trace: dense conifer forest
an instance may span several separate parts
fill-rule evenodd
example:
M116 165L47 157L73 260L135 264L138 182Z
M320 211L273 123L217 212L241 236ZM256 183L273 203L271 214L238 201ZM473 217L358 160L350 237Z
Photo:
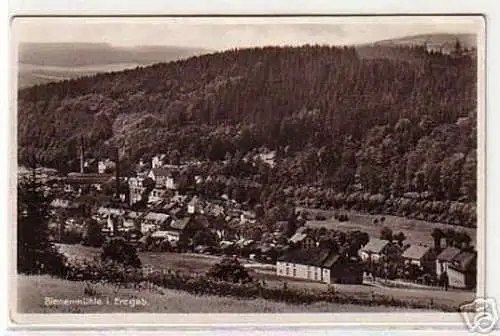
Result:
M225 182L233 196L250 203L292 199L314 207L352 208L365 211L395 214L468 226L476 226L477 104L477 73L476 56L459 46L450 54L409 46L364 48L305 45L301 47L268 47L225 51L152 66L36 86L18 91L18 159L22 165L34 157L45 165L67 171L78 169L78 140L84 136L88 156L103 157L116 145L122 149L122 165L131 165L141 158L148 159L156 153L175 153L173 160L195 159L208 162L201 174L217 174L236 177ZM274 169L244 165L242 158L263 148L278 152ZM233 162L240 169L224 170L222 160Z

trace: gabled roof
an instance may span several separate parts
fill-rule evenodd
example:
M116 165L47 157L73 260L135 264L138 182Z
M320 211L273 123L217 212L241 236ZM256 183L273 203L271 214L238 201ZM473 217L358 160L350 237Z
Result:
M469 270L473 269L475 261L476 261L476 253L464 251L463 251L454 257L450 266L451 267L459 271L464 272L469 271Z
M110 215L108 214L118 215L122 214L124 211L121 209L114 208L100 207L97 211L98 214L103 215Z
M412 245L406 250L405 250L402 256L405 258L415 260L420 260L425 254L429 252L431 248L426 246L418 245Z
M335 264L340 258L340 255L336 253L331 253L328 258L327 258L323 264L323 267L326 268L332 268Z
M461 251L457 248L453 247L448 247L442 251L437 257L438 260L443 261L451 262L460 252Z
M307 236L307 234L303 233L296 232L290 239L290 242L295 243L297 243L303 241Z
M159 176L164 177L168 177L172 175L170 169L165 168L161 167L163 168L154 168L150 171L157 177Z
M126 217L130 219L134 219L138 218L141 214L141 213L133 211L131 211L126 214Z
M292 251L284 255L277 260L285 262L290 262L298 264L314 266L318 266L318 267L322 266L332 251L328 249L314 248L310 248L308 249L300 249Z
M169 217L169 215L161 213L149 212L145 217L145 219L154 221L161 222L166 221Z
M374 253L381 253L384 248L385 248L388 243L389 245L389 241L376 238L370 238L369 242L362 248L362 252L363 251Z
M186 217L182 219L175 221L170 225L171 227L172 228L178 230L184 230L187 226L191 220L191 217Z
M67 178L66 176L65 181L65 182L71 184L103 184L108 182L112 180L113 176L108 174L80 173L69 173Z
M194 196L190 201L188 204L189 205L197 205L200 201L200 199L196 196Z

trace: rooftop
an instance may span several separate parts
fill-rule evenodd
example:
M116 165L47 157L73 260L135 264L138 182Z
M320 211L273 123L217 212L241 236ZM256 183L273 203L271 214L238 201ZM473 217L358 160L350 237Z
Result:
M464 272L465 272L474 268L477 254L473 252L462 251L453 259L451 267L459 271Z
M453 247L448 247L442 251L437 257L438 260L442 261L446 261L451 262L460 252L461 251L457 248Z
M405 250L402 256L404 258L416 260L420 260L431 248L426 246L418 245L412 245L406 250Z
M389 241L371 237L369 241L362 249L364 251L374 253L381 253L384 248L389 242Z

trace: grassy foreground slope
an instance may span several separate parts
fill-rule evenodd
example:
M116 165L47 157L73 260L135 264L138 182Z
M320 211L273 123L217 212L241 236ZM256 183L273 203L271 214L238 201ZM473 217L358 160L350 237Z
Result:
M116 286L99 284L91 286L92 292L85 291L86 284L82 282L72 282L44 276L18 276L18 313L143 313L147 312L156 313L271 313L342 312L385 312L406 311L416 312L420 310L411 310L399 308L378 306L374 307L346 304L338 304L322 302L308 305L294 305L261 299L244 300L228 297L206 296L197 296L181 291L160 289L162 290L116 288ZM48 306L44 304L45 297L61 299L81 299L100 298L104 301L102 305ZM136 299L143 299L146 304L133 306L124 304L115 304L115 297L123 300ZM106 298L110 298L109 305Z

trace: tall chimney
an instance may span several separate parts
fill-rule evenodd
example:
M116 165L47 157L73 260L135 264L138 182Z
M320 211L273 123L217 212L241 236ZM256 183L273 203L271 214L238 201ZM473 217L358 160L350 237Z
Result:
M80 142L80 173L84 174L84 141L83 137L81 137Z
M120 198L120 193L119 189L120 183L120 175L119 164L120 154L120 150L117 146L116 151L116 163L115 167L116 181L116 197L118 201Z

